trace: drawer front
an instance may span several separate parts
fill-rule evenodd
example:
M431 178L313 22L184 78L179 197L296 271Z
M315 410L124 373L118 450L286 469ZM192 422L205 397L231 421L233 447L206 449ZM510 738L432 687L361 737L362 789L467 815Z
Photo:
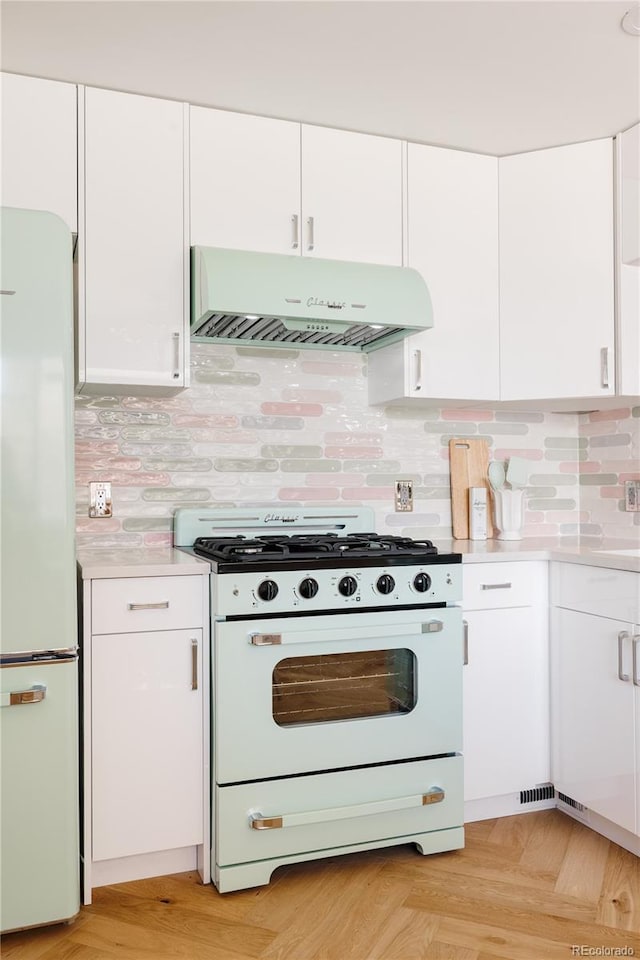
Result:
M92 634L123 633L203 627L203 603L208 583L208 577L192 576L109 579L92 581Z
M527 606L547 602L547 587L548 565L546 561L520 561L518 562L494 562L463 564L463 606L465 610L475 610Z
M552 564L552 605L613 619L637 623L640 619L640 574L608 568L577 564L557 562Z
M395 837L399 837L463 826L463 781L462 756L432 760L216 788L216 862L220 866L243 863Z

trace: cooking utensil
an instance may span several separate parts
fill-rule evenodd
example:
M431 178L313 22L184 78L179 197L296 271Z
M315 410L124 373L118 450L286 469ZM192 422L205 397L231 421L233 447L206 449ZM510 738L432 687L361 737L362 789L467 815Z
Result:
M491 487L494 492L503 488L505 483L505 470L503 462L494 460L489 464L488 471L488 477Z
M469 487L488 487L487 477L489 456L487 440L459 438L449 440L451 482L452 524L454 539L469 539ZM487 538L493 537L493 525L489 513L487 519Z
M522 488L526 486L528 481L530 469L530 461L522 458L514 457L510 457L506 475L506 479L512 488Z

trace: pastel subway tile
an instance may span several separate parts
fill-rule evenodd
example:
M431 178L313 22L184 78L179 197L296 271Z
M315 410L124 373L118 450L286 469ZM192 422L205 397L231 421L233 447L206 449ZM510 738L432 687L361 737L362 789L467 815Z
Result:
M397 474L371 474L366 477L366 481L367 485L376 486L393 486L396 481L400 479L405 480L410 480L417 486L421 481L420 475L416 473L411 473L405 470L400 478ZM447 487L449 485L447 481Z
M188 457L191 453L191 446L188 444L172 443L144 443L126 442L121 445L120 449L123 454L127 456L134 456L147 457L150 455L164 457Z
M445 421L457 420L462 421L474 421L478 422L491 421L495 418L493 411L451 409L443 409L441 412L441 418Z
M260 473L277 471L278 467L277 461L272 459L248 458L238 459L237 458L216 458L213 464L215 470L222 472L238 472L242 473L255 472Z
M278 499L285 501L316 502L321 501L336 500L340 499L340 492L338 488L330 487L321 488L297 487L295 488L281 488L278 492Z
M558 462L566 460L568 456L572 456L575 459L581 461L586 461L589 455L586 449L574 449L570 450L566 449L546 449L544 452L544 459L548 461L558 461Z
M626 473L622 472L620 473L618 479L621 484L627 481L634 480L640 480L640 471L636 472Z
M583 462L576 462L560 463L559 468L561 472L576 472L580 475L591 473L596 473L601 471L601 464L598 462L590 460Z
M400 463L397 461L383 460L354 460L350 461L345 461L343 467L344 471L368 473L370 472L381 473L397 473L400 469ZM400 478L399 472L397 477Z
M358 362L344 362L337 361L303 360L300 365L302 372L307 374L314 375L334 377L337 379L341 379L345 377L358 377L362 376L362 361Z
M525 524L530 523L542 523L545 521L546 513L541 511L540 512L536 512L528 510L524 510L524 520Z
M544 445L546 448L561 449L585 449L588 444L587 438L571 437L548 437L544 439Z
M640 418L640 406L636 406L631 409L631 416L635 418Z
M505 460L511 457L517 457L535 461L539 461L543 459L544 455L542 450L536 449L501 448L493 450L493 458L499 460Z
M98 414L92 410L80 409L76 407L74 414L74 421L76 425L94 424L98 422Z
M401 513L390 513L385 520L386 526L409 528L404 531L400 531L398 535L405 535L415 538L419 537L433 539L446 536L446 532L440 525L441 518L439 514L417 513Z
M99 413L99 421L104 424L117 424L128 425L132 424L141 425L153 425L164 426L170 424L170 417L168 413L154 412L145 412L114 410L104 410Z
M580 523L578 526L578 534L581 536L600 536L602 531L600 525L591 523Z
M195 369L194 376L196 382L202 384L214 384L232 387L254 387L261 383L261 377L257 373L253 373L235 370L230 371L222 370L207 370Z
M612 434L616 432L617 427L617 423L612 421L603 421L601 422L588 422L580 426L580 434L587 439L592 436Z
M279 459L304 458L321 458L323 453L321 445L271 444L267 444L260 447L260 453L262 457Z
M593 485L602 486L608 486L616 484L618 479L616 474L597 473L595 474L589 474L581 475L579 481L581 486Z
M222 414L206 414L186 413L174 415L172 420L174 427L197 428L224 428L229 429L237 427L239 424L238 418L234 415Z
M192 354L191 365L192 370L215 371L224 370L228 371L234 369L235 365L234 358L230 355L216 355L195 352Z
M218 443L198 443L192 445L191 452L192 457L209 459L217 457L223 453L238 458L242 458L247 457L252 458L257 455L257 448L255 443L244 444L238 443L232 444L227 444L226 448L222 445Z
M340 446L355 445L361 446L374 445L379 445L383 440L383 435L380 433L367 433L358 431L344 432L328 432L324 434L324 442L328 445L336 445Z
M163 533L153 532L151 533L145 533L143 539L145 546L150 547L171 547L173 544L173 536L172 532L165 532Z
M576 509L576 504L575 500L558 498L556 499L550 498L548 499L532 499L528 500L527 505L528 509L535 511L545 511L572 510Z
M599 492L600 497L604 498L623 499L624 497L624 486L601 486Z
M637 459L631 458L616 460L611 460L602 458L602 464L603 472L616 472L620 473L634 469L640 470L640 463Z
M553 513L552 518L555 521L561 523L565 522L568 523L574 523L583 520L588 520L588 513L585 511L581 512L574 510L563 511L561 510Z
M556 486L534 486L529 482L526 489L526 493L529 498L545 499L555 497L557 493L557 489Z
M446 429L450 431L452 436L460 435L461 436L472 436L478 433L478 428L477 424L469 422L451 422L446 424ZM444 424L440 421L432 423L427 421L423 428L426 433L441 434L444 428Z
M631 413L631 409L627 407L618 409L608 410L594 411L588 414L590 422L614 420L623 420L628 418Z
M260 405L261 414L268 416L288 416L317 417L322 415L323 407L321 404L309 403L277 402L265 402Z
M290 402L315 403L326 404L337 404L344 401L344 397L342 393L336 390L308 389L304 387L288 387L282 390L282 400Z
M414 496L414 500L428 500L433 501L438 500L444 502L450 502L450 498L447 492L440 488L433 488L415 487L413 492Z
M424 421L434 421L439 420L439 413L437 409L424 409L414 405L408 406L396 405L385 407L383 412L385 418L391 420Z
M191 438L189 430L168 426L155 426L126 426L121 429L120 436L123 441L141 442L176 442L187 441Z
M248 429L267 430L290 430L294 429L299 430L305 428L305 420L299 417L273 416L256 416L248 415L241 418L241 426Z
M427 473L422 476L422 483L426 486L443 486L448 488L450 485L450 476L449 472L444 473Z
M447 447L447 455L448 453L448 446L451 439L459 439L463 440L467 434L466 435L462 429L452 434L445 434L440 436L440 444ZM493 446L493 437L485 434L479 434L474 439L485 440L489 446Z
M90 426L82 426L76 425L75 430L75 434L76 440L110 440L117 439L120 435L120 427Z
M122 525L124 530L131 532L141 532L162 531L169 532L172 528L172 518L133 517L124 519Z
M166 502L170 503L174 502L182 504L187 503L194 503L207 502L210 497L210 490L206 487L199 488L188 487L182 488L173 486L173 487L150 488L143 490L142 495L143 500L150 502Z
M81 455L92 457L96 455L104 456L110 454L118 454L120 450L120 446L116 443L100 441L89 441L80 439L76 439L75 450L76 456Z
M369 482L370 478L360 474L346 474L341 472L329 475L325 474L307 474L305 477L305 484L310 487L321 486L329 484L333 486L360 486Z
M491 429L492 435L504 435L509 436L528 435L530 431L529 425L522 423L491 423Z
M523 411L525 412L515 411L501 411L499 410L495 412L495 420L503 422L524 423L543 423L545 419L544 413L533 412Z
M189 410L191 407L191 399L183 393L170 399L162 398L124 397L121 400L121 406L127 410L148 411L160 411L175 412L181 410Z
M577 475L565 474L541 474L532 473L529 477L529 482L532 486L537 485L543 485L564 486L577 484L578 480Z
M76 520L76 530L79 532L86 532L110 534L120 531L121 527L121 521L116 518L101 518L97 519L85 517Z
M287 473L305 473L340 472L342 468L341 462L337 460L323 459L306 459L285 459L280 462L280 471Z
M143 464L145 470L153 470L173 472L176 471L197 471L207 472L211 470L212 466L212 461L208 458L172 458L152 457L145 460Z
M325 455L333 459L375 459L382 458L384 454L383 447L329 446L325 447Z
M136 458L118 457L102 457L81 454L76 457L76 467L80 470L89 466L95 471L111 472L116 471L136 471L140 469L142 465L142 461Z
M114 397L105 397L83 396L81 395L76 398L76 409L87 408L95 409L118 408L121 404L122 398Z
M125 486L169 486L170 478L167 473L144 472L129 472L113 470L98 473L94 470L82 470L76 470L76 483L80 484L95 481L109 481L113 484Z
M543 524L524 524L523 529L523 536L542 537L540 536L553 537L558 536L560 527L559 524L549 523L545 523Z
M239 357L253 358L262 362L269 361L295 360L299 355L299 351L287 348L271 347L248 347L238 346L234 348Z
M393 504L394 491L392 487L386 488L372 488L364 487L343 488L341 496L343 500L358 501L365 503L370 500L386 500L389 504Z
M629 446L633 440L629 433L617 433L615 434L592 437L590 440L590 447L592 448L616 447Z
M191 439L196 443L229 444L235 443L252 444L258 443L259 437L255 431L237 429L221 430L213 429L191 429Z

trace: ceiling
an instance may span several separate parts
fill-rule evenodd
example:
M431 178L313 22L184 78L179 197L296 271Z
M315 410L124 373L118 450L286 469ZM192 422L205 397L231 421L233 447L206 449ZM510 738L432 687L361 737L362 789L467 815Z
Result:
M232 0L223 3L216 0L71 0L1 0L0 9L2 70L121 90L498 155L612 135L640 120L640 39L624 33L619 24L626 11L636 6L634 0L347 0Z

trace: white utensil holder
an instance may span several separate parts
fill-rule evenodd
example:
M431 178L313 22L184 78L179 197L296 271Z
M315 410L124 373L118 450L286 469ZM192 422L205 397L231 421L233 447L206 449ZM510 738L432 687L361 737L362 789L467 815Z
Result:
M497 540L522 540L523 511L523 503L524 489L500 489L494 491L495 521L498 532Z

